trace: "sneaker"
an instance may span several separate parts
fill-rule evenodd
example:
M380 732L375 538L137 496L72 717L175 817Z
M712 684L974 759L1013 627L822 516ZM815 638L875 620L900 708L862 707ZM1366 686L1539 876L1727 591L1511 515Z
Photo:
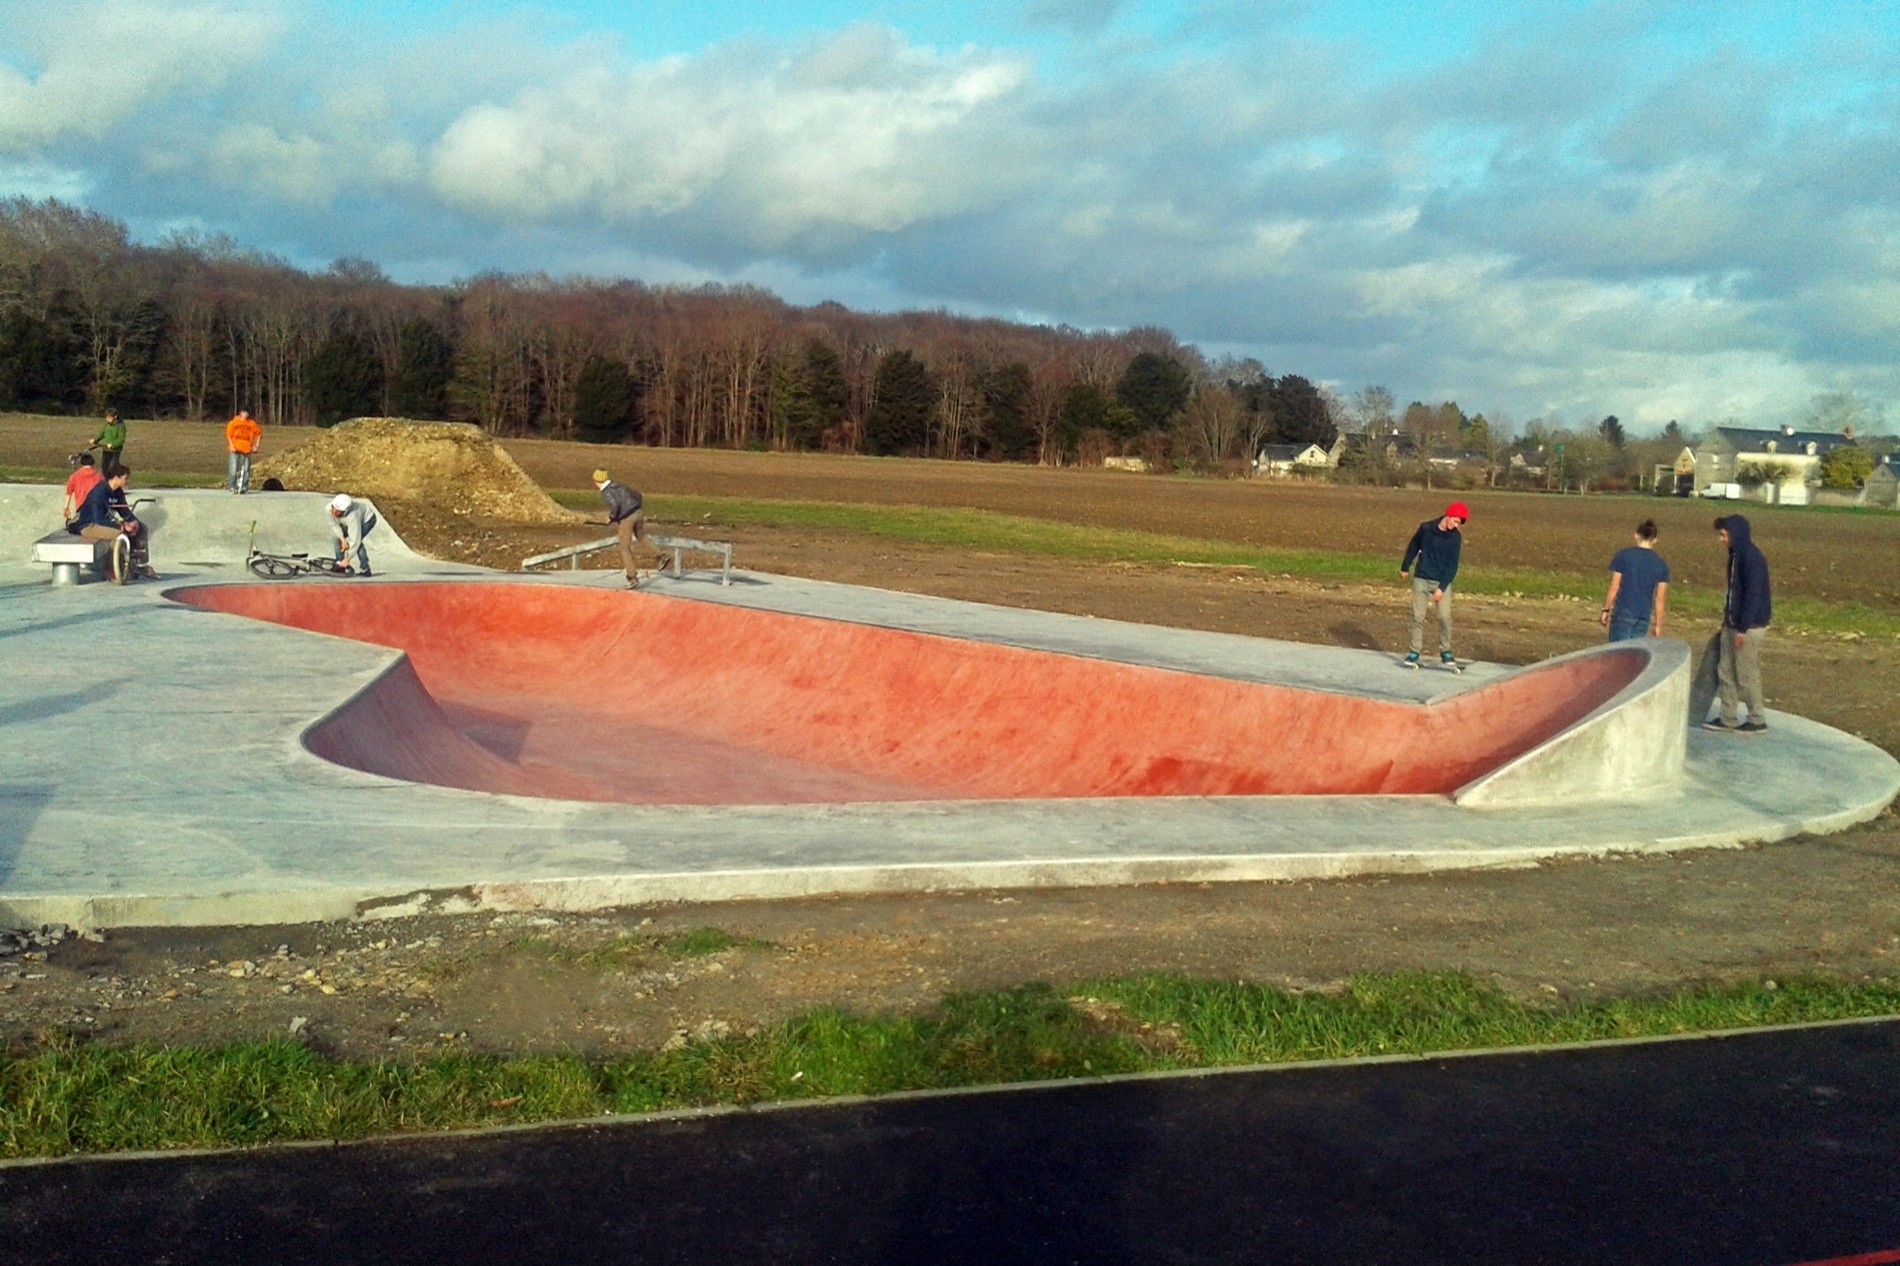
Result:
M1409 665L1417 665L1420 661L1421 657L1419 652L1409 652L1406 656L1403 662Z
M1440 654L1440 660L1442 664L1449 665L1457 663L1454 653L1447 651L1442 651Z
M1765 734L1769 728L1763 723L1752 718L1733 728L1737 734L1758 735Z
M1719 718L1704 721L1701 728L1712 732L1723 733L1736 733L1739 727L1729 725Z

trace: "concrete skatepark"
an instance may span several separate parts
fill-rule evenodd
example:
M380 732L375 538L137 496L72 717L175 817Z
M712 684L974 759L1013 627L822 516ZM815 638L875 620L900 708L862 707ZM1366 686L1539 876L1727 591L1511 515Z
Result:
M1900 789L1900 764L1873 746L1803 718L1774 713L1765 739L1710 735L1687 727L1689 650L1672 639L1591 649L1519 670L1481 663L1464 675L1399 672L1386 654L1140 626L745 573L728 589L702 573L625 594L615 572L500 574L419 557L385 523L371 540L375 580L256 581L242 565L249 537L273 551L325 548L322 495L146 491L159 584L53 586L29 544L58 523L58 488L0 485L0 756L0 922L87 926L277 922L477 909L602 908L639 902L968 887L1271 879L1526 864L1550 856L1732 845L1840 829L1876 815Z

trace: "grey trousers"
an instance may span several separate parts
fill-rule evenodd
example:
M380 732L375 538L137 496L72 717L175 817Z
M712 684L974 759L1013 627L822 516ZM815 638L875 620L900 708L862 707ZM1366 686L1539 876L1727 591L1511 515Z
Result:
M1736 725L1740 719L1740 707L1745 705L1748 720L1758 722L1765 721L1760 664L1760 650L1767 629L1759 628L1743 632L1741 647L1736 645L1736 630L1724 625L1720 632L1717 650L1717 693L1721 706L1721 718L1725 724Z
M1412 583L1412 610L1410 632L1410 650L1414 653L1422 652L1425 623L1429 613L1435 605L1438 628L1438 648L1442 653L1452 650L1452 594L1448 588L1436 604L1431 603L1431 596L1439 587L1439 582L1414 575Z

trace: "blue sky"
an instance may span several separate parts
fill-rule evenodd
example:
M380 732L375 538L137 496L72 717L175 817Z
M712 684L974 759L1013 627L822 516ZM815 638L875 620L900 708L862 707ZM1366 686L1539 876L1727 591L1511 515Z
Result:
M1586 423L1612 411L1633 424L1800 421L1822 393L1852 392L1900 426L1900 5L1896 0L1335 4L1299 1L977 0L975 4L484 3L479 0L0 0L0 192L61 196L126 220L143 239L178 229L218 230L306 265L365 255L403 280L440 282L490 269L764 284L796 302L949 309L1093 327L1162 324L1211 353L1243 353L1350 393L1368 384L1510 418Z

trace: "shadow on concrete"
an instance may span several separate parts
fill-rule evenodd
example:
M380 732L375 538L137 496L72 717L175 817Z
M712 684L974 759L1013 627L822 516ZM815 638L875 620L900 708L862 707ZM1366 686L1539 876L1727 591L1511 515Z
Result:
M38 697L0 706L0 726L37 722L60 716L108 699L119 693L128 679L100 682L80 690Z
M1358 624L1340 623L1329 626L1328 635L1334 645L1356 649L1377 651L1381 649L1379 642L1366 630Z
M33 633L46 632L95 622L127 619L137 614L135 606L119 604L111 608L95 608L51 620L0 629L0 639Z
M27 837L51 798L52 792L45 788L0 784L0 885L6 884L14 874Z
M458 731L498 757L515 764L520 764L532 722L504 713L463 704L443 704L443 710Z

